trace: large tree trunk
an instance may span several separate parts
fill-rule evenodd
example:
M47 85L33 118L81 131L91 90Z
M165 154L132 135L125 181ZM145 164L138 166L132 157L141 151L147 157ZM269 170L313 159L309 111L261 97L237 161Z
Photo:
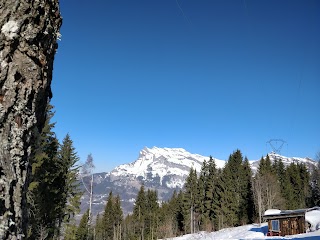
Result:
M51 96L51 85L54 55L57 48L57 41L62 20L60 14L58 0L0 0L0 239L23 239L26 232L27 219L26 198L26 192L28 185L28 178L29 160L32 154L32 147L42 129L45 119L45 108Z

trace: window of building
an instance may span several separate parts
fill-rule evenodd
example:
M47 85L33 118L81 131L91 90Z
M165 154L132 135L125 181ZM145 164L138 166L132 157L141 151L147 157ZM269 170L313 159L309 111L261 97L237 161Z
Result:
M272 231L280 231L279 220L272 220L271 223L272 227Z

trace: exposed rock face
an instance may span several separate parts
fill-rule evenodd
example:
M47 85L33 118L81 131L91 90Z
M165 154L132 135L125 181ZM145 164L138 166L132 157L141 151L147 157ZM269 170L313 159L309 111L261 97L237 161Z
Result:
M32 145L41 131L45 120L45 108L51 95L51 85L54 55L57 48L57 41L62 20L60 14L58 0L0 0L0 7L0 239L23 239L25 233L27 220L26 207L26 193L28 178L29 160L32 153Z

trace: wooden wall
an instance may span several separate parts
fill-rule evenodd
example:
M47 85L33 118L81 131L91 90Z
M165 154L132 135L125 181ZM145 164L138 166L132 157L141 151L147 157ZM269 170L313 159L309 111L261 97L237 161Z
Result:
M269 232L272 232L272 228L271 221L274 220L279 220L280 230L280 232L279 233L273 232L272 236L279 235L281 236L299 234L304 233L306 232L305 225L305 217L303 216L287 216L289 217L276 219L276 218L268 220L268 226Z

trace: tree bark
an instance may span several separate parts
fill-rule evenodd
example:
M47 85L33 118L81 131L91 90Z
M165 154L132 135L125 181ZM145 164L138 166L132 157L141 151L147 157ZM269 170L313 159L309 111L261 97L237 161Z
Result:
M58 0L0 0L0 7L0 239L23 239L26 233L27 222L26 191L28 186L29 160L33 151L32 146L36 142L45 121L45 108L51 96L51 83L54 57L57 47L57 40L60 35L59 31L62 21L60 14Z

